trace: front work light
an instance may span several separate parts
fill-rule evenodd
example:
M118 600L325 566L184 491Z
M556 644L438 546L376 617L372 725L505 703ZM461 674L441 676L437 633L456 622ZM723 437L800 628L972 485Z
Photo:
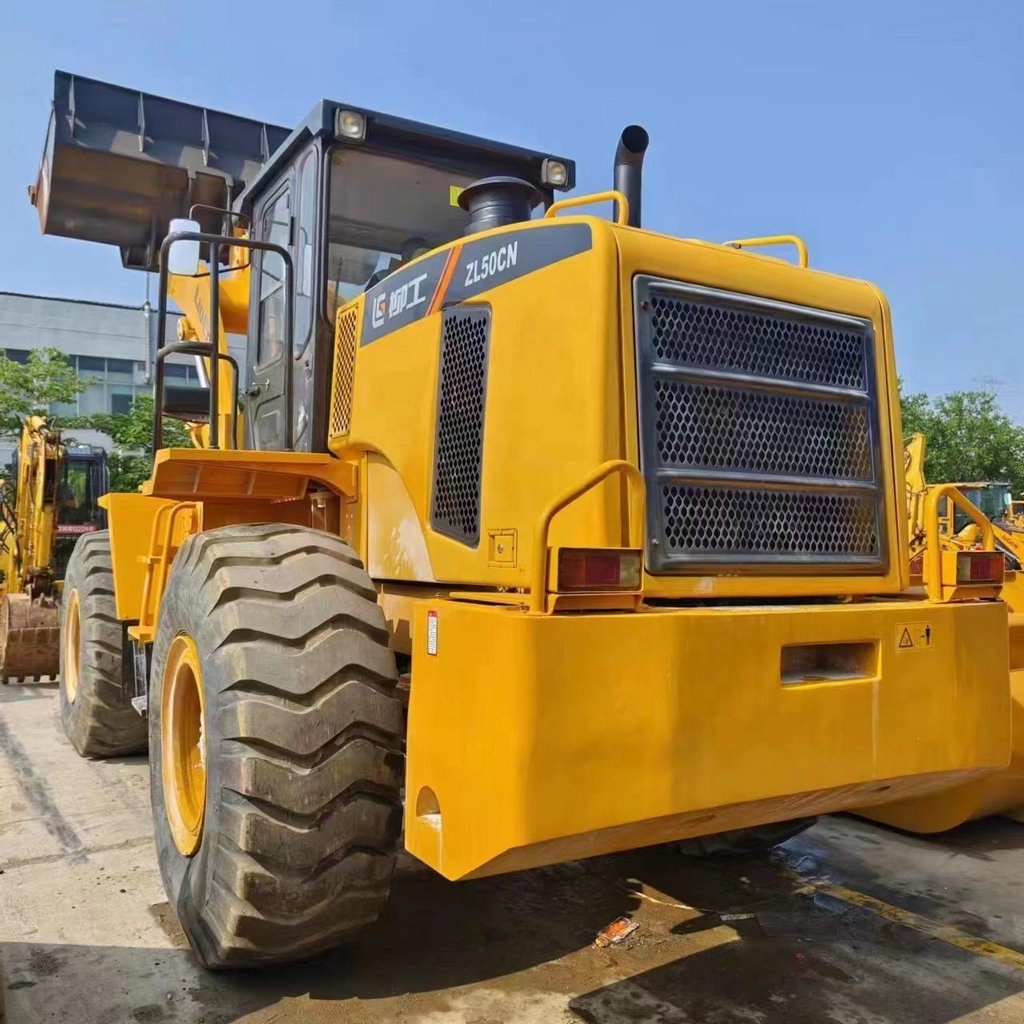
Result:
M558 564L558 590L564 592L636 591L641 587L641 552L633 549L597 549L560 549Z
M568 170L565 164L560 161L551 159L545 159L542 166L542 179L545 185L558 188L566 185L568 181Z
M366 136L366 118L362 113L350 110L337 110L335 117L335 134L339 137L358 142L364 140Z

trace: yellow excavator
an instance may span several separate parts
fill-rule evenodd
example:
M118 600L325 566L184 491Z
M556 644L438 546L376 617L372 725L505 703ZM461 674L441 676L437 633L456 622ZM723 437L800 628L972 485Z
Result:
M124 713L147 715L156 846L167 895L202 962L218 968L302 958L355 934L383 910L399 845L452 881L764 825L933 792L1005 767L1009 756L1009 693L1001 559L965 549L920 593L910 590L900 417L889 305L875 286L809 268L805 244L790 235L719 243L674 238L642 228L640 174L649 136L635 124L620 135L611 192L573 198L574 164L565 158L325 99L292 131L59 72L40 175L30 193L45 232L118 246L125 266L159 273L158 339L172 299L186 316L178 339L155 350L154 470L139 494L108 494L109 531L82 538L68 566L62 610L61 698L65 729L85 756L139 745ZM208 387L198 397L168 388L163 364L174 353L199 357ZM199 448L167 448L162 441L165 416L191 421ZM756 251L794 245L795 263ZM244 363L227 346L229 334L246 338Z
M58 429L42 416L26 416L12 463L10 478L0 483L0 577L3 589L0 595L0 677L5 683L12 679L56 677L59 661L58 599L64 572L76 539L106 525L105 512L97 501L109 488L105 450L94 446L68 446Z

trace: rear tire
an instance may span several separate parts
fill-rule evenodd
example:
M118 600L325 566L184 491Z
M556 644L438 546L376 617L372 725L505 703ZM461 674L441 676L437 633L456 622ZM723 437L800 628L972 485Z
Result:
M387 899L401 823L403 713L386 622L371 581L353 551L335 536L296 526L267 524L224 527L188 537L175 559L161 605L153 658L149 702L152 800L161 871L168 897L198 957L208 967L250 966L301 959L328 948L377 918ZM181 734L201 737L205 775L199 835L183 842L178 804L191 814L190 783L182 800L175 788L177 752L193 740L175 740L181 705L173 702L183 647L191 642L197 664L196 684L202 695L201 726Z
M123 629L116 615L110 542L107 530L83 535L77 542L68 564L60 610L60 712L65 733L79 754L86 757L99 758L131 754L146 750L147 743L147 722L132 706L124 682Z
M677 844L679 851L686 856L698 858L717 856L752 856L766 853L809 828L817 821L816 816L766 824L683 840Z

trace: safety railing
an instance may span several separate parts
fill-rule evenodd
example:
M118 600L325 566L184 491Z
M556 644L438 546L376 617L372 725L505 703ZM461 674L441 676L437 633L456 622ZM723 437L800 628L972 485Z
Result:
M734 240L722 243L726 246L739 249L785 245L793 245L797 252L798 264L801 268L807 268L809 264L809 257L807 245L801 237L793 235L775 235Z
M194 502L179 502L162 506L158 509L152 524L148 553L144 558L146 566L141 603L141 610L137 631L139 638L146 642L151 642L155 635L158 612L172 561L178 547L174 543L174 529L178 518L187 514L195 516L199 514L199 505Z
M234 376L231 404L229 447L234 447L236 442L239 371L237 363L229 353L220 351L220 278L223 271L220 266L220 254L223 247L236 247L279 255L284 265L284 352L292 353L294 272L291 256L285 248L273 243L196 231L178 231L168 234L161 244L160 261L157 338L158 342L154 363L154 452L163 448L164 392L164 361L171 354L192 354L208 359L209 397L209 448L221 448L219 412L220 380L220 364L223 360L231 366ZM208 274L191 275L196 278L209 277L210 295L206 328L209 337L205 340L165 343L169 276L168 261L171 246L178 241L190 241L210 245ZM291 374L286 367L283 377L283 398L285 409L285 450L291 449L293 412Z
M616 211L616 223L621 226L629 225L629 204L627 198L622 192L615 190L609 190L598 193L567 198L556 201L545 211L544 218L554 218L561 211L570 208L593 205L603 202L610 201L615 203Z
M529 613L542 614L546 612L548 565L548 539L552 520L562 510L613 474L618 473L625 475L629 489L628 532L631 547L643 549L643 525L645 521L645 486L643 477L635 465L625 460L617 459L603 462L585 478L546 507L541 514L534 534L532 576L529 605Z
M940 502L944 499L961 510L980 530L982 548L987 551L996 551L994 528L991 521L952 484L929 485L925 500L925 520L924 582L929 599L939 602L943 600L942 561L942 546L943 534L941 524L944 517L940 510Z

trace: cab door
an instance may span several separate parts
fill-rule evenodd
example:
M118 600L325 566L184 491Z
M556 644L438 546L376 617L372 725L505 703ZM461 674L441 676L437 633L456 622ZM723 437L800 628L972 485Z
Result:
M250 328L247 349L246 424L247 446L255 449L283 450L287 437L284 386L286 373L291 371L291 355L285 334L286 303L290 301L285 289L285 262L278 253L253 250L253 291L250 306ZM289 170L267 193L256 208L254 216L254 235L257 240L271 242L292 252L292 228L293 174Z
M305 151L255 205L253 222L254 238L283 246L291 255L294 283L293 295L286 295L284 261L278 253L254 251L249 340L247 349L246 428L248 446L256 449L282 450L287 444L285 382L290 377L292 404L291 449L310 450L316 446L313 425L315 346L310 343L315 334L314 299L318 148L314 146ZM292 326L291 346L285 336L285 310L291 302Z

